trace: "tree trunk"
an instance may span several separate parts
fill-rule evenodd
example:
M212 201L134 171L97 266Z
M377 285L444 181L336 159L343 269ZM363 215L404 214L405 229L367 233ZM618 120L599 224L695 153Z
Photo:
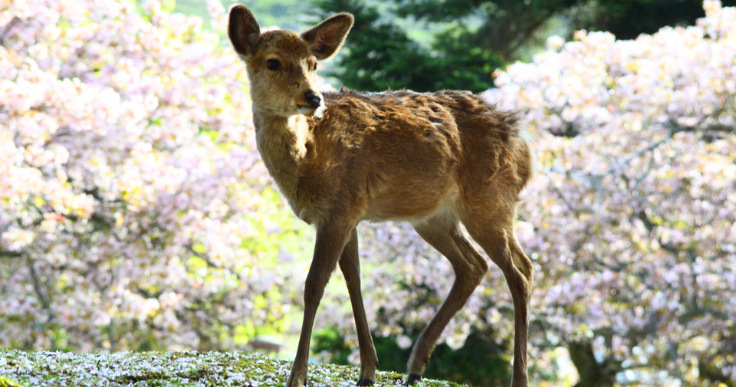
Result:
M616 374L621 371L621 363L611 359L606 359L600 363L596 359L593 350L591 341L588 340L569 342L568 347L571 359L577 370L580 378L575 387L613 387L616 381Z

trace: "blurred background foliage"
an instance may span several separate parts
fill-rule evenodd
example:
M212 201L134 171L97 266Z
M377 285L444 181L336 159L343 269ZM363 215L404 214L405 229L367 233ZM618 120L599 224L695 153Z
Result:
M336 60L328 64L326 75L334 77L341 84L358 90L377 91L406 88L416 91L430 91L444 89L460 89L481 92L493 86L492 71L516 60L529 61L534 53L542 49L547 36L558 35L569 41L575 30L608 31L620 39L632 39L643 33L650 34L665 26L691 25L704 14L700 0L504 0L498 1L476 0L308 0L245 0L239 2L251 8L262 25L299 30L336 12L351 12L356 19L346 47ZM177 0L176 11L209 19L204 0ZM723 6L736 6L736 0L723 0ZM223 0L225 7L236 2Z

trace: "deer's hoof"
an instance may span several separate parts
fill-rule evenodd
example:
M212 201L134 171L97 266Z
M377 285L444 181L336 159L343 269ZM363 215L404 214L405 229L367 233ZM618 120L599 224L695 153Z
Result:
M295 373L293 369L284 387L303 387L307 385L306 376L306 372L296 372Z
M409 374L405 385L407 386L411 386L412 385L416 382L422 379L421 375L417 374Z
M375 382L374 381L374 380L369 379L365 378L367 379L362 379L358 380L357 384L355 385L360 386L373 386Z

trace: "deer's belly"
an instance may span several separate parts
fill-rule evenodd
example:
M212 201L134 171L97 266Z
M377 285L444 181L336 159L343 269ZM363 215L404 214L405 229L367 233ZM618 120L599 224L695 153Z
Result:
M459 191L456 185L448 179L448 181L436 181L430 185L413 184L409 180L404 186L397 186L379 195L368 199L366 212L364 219L375 222L394 220L415 222L423 220L449 208L453 207Z

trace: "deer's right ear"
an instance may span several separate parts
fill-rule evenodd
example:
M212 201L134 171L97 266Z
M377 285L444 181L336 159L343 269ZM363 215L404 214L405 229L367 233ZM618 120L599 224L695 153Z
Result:
M354 18L351 14L345 13L340 13L329 18L309 30L302 33L302 37L308 44L310 50L315 56L317 60L324 60L333 56L342 46L348 33L352 27L354 22Z
M229 14L228 36L236 52L241 55L246 56L251 55L254 47L258 41L260 34L260 28L255 18L250 10L246 6L239 4L231 6Z

